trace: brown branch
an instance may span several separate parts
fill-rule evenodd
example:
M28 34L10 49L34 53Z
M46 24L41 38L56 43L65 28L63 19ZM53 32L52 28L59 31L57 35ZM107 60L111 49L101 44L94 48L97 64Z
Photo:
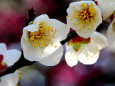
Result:
M8 74L15 72L16 70L25 66L28 66L34 64L32 63L36 63L34 62L29 61L24 58L23 53L22 54L19 60L13 65L6 68L5 70L1 71L0 72L0 77L5 75Z
M2 71L0 71L0 77L5 75L8 74L15 72L17 69L27 66L31 65L36 62L34 61L32 62L25 59L22 51L22 54L19 60L13 65L8 67L4 70ZM74 32L70 34L69 34L67 38L65 40L61 41L62 46L63 45L71 39L76 36L78 35Z
M76 36L77 36L77 33L75 32L71 32L73 33L68 34L67 38L64 40L63 40L59 42L63 45L71 39Z
M28 17L25 22L26 27L35 17L35 12L33 7L30 9L28 9Z

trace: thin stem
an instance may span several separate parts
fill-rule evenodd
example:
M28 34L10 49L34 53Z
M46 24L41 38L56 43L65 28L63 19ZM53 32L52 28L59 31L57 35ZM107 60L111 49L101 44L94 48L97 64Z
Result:
M11 66L6 68L5 70L1 71L0 72L0 77L5 75L8 74L15 72L17 69L27 66L31 65L36 62L34 61L32 62L25 59L22 51L22 54L20 58L15 64ZM74 32L70 34L69 34L67 38L65 40L61 41L62 46L63 45L71 39L76 36L78 35Z
M69 34L66 39L62 40L60 43L63 45L71 39L76 36L78 35L76 34L78 33L74 32L70 34Z
M8 74L15 72L16 70L25 66L28 66L33 64L34 63L35 63L35 61L33 62L29 61L24 58L23 53L22 54L19 60L13 65L6 68L5 70L1 71L0 72L0 77L5 75Z

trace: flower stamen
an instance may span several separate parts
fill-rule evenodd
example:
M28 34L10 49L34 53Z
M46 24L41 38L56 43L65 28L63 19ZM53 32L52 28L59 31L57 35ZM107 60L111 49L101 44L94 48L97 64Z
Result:
M97 20L99 19L95 16L96 14L96 10L93 6L95 5L91 4L88 4L90 5L86 4L82 3L83 4L78 5L82 8L78 11L77 12L75 6L73 6L73 12L74 12L71 20L74 19L78 20L72 24L75 26L79 24L80 25L84 25L82 28L86 27L90 25L93 27L94 27L94 24L95 20L94 22L95 18ZM90 30L93 28L88 29ZM79 23L78 21L79 19ZM79 25L79 27L80 27L80 26ZM76 29L77 29L77 28L76 27Z
M56 29L52 29L54 28L50 26L46 26L43 22L40 22L38 29L38 31L32 32L28 31L28 36L30 43L31 41L32 46L37 47L35 46L40 46L38 47L42 48L49 45L50 44L54 44L52 43L52 39L53 39L56 32Z

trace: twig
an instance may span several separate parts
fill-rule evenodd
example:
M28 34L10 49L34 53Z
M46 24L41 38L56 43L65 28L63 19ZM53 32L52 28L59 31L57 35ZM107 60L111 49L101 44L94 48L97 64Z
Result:
M34 62L29 61L24 58L23 53L22 54L19 60L13 65L6 68L5 70L1 71L0 72L0 77L5 75L8 74L15 72L16 70L25 66L28 66L34 64L32 63L36 63Z
M33 7L30 9L28 9L28 15L29 15L25 22L26 27L35 17L35 12Z

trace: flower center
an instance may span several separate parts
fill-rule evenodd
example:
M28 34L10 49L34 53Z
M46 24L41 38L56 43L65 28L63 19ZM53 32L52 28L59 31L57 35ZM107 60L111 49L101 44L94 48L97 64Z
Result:
M76 52L81 48L82 44L86 44L90 43L90 38L88 38L86 39L81 37L77 35L77 36L71 39L68 43L68 45L73 47L73 48Z
M6 67L7 69L7 67L6 63L2 62L3 58L3 55L0 55L0 71L4 70Z
M41 48L42 48L49 45L49 44L53 44L52 39L53 39L56 32L56 28L54 31L53 27L49 26L47 26L42 22L40 22L38 29L38 31L33 32L29 32L28 30L28 37L33 47L34 45L34 47L39 46Z
M73 6L73 13L74 11L72 18L78 20L72 24L75 25L75 26L79 24L83 24L79 27L82 28L87 27L87 26L91 25L93 28L94 26L95 19L99 19L96 17L96 9L95 9L93 4L88 4L90 5L86 4L82 3L83 4L80 4L81 9L80 10L76 10L75 6ZM91 28L87 29L89 30L93 29ZM78 28L77 26L76 29Z

